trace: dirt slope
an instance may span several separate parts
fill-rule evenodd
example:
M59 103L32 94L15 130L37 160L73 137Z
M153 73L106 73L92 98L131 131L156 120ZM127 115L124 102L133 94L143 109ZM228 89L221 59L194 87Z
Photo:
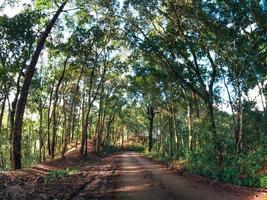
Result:
M110 157L105 158L101 158L90 152L86 158L79 157L79 148L73 148L66 154L65 158L62 158L53 160L39 164L31 168L22 170L0 173L0 200L21 200L49 199L53 200L58 199L89 199L96 199L100 194L104 197L108 191L108 182L109 178L114 172L114 168L116 165L114 158ZM43 177L50 171L65 169L68 168L74 168L78 169L78 173L45 185ZM89 143L88 143L90 150L93 146Z

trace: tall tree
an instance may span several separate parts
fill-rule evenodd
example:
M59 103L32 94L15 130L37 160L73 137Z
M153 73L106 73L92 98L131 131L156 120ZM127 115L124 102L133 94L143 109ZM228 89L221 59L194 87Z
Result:
M14 124L14 128L12 132L12 146L13 151L12 153L13 157L12 157L14 169L20 169L21 167L21 137L24 113L28 95L29 90L31 82L35 69L38 59L43 48L47 38L58 18L60 14L65 6L67 2L68 1L64 1L58 9L51 20L48 24L45 30L41 35L36 47L36 49L33 54L31 61L27 69L23 83L18 101L16 108L15 119Z

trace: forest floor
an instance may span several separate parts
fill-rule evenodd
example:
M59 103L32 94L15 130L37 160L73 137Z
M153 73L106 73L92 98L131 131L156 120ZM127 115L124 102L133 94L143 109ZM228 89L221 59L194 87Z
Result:
M129 152L115 153L106 157L101 158L90 152L86 158L79 157L79 149L73 149L66 154L66 157L42 163L28 169L0 173L0 200L27 200L46 199L57 200L69 200L73 199L78 200L88 199L93 200L113 200L117 199L126 200L172 200L176 199L183 200L267 200L267 194L262 191L257 191L249 188L233 186L216 182L187 173L180 173L169 169L164 165L158 162L150 160L141 156L137 153ZM76 173L57 180L54 182L44 183L42 177L46 176L49 171L66 169L67 168L73 168L78 169Z

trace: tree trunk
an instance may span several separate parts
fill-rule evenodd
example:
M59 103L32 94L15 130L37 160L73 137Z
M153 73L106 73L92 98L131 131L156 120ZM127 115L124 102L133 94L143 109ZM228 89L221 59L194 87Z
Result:
M174 140L173 142L174 137L173 124L173 120L171 115L170 113L168 117L169 119L168 118L169 124L169 135L170 139L169 143L170 141L169 148L170 155L172 158L173 154L173 144Z
M6 101L7 97L5 95L3 102L1 106L0 115L0 133L1 133L3 118L5 109Z
M82 133L81 145L80 154L82 154L83 156L84 152L84 151L86 143L86 135L88 131L88 129L89 121L87 120L85 120L84 124L83 122ZM89 116L89 113L88 114ZM87 117L87 114L86 115Z
M238 113L238 121L237 119L238 123L237 122L238 126L238 129L236 131L236 149L237 155L239 155L242 149L242 145L243 133L243 107L244 106L240 105L240 111Z
M43 161L42 160L42 154L43 142L44 144L43 139L43 112L42 103L40 103L39 108L40 121L39 122L39 162Z
M63 65L63 69L60 77L56 86L55 91L55 97L54 101L52 114L53 122L53 129L51 148L51 155L52 159L53 159L55 155L56 137L58 126L57 111L59 96L59 89L64 78L67 64L69 58L69 54L68 54L65 60Z
M96 153L99 154L100 152L100 148L102 140L102 116L103 108L104 92L104 83L102 83L101 88L100 98L99 103L99 107L98 118L96 128L97 137L95 138L97 139L96 142Z
M149 143L148 148L149 152L151 152L153 145L153 140L152 142L153 138L153 119L149 119Z
M85 146L86 145L87 147L87 137L89 121L90 111L91 113L91 107L94 101L94 97L92 101L91 98L92 94L93 80L96 66L94 65L93 69L92 70L89 83L88 100L88 110L87 110L85 115L84 116L82 128L82 132L81 145L80 154L82 155L84 154ZM84 102L83 102L84 104L86 103ZM86 110L85 107L84 110Z
M97 90L101 87L100 95L99 106L100 104L99 108L98 121L97 120L96 131L97 129L96 134L96 153L99 154L100 152L100 148L102 141L102 118L103 110L104 94L104 86L106 73L106 69L107 65L104 65L104 69L102 75L102 79L99 85Z
M64 133L62 137L63 137L63 146L61 154L61 157L64 157L66 150L67 150L68 138L70 130L70 125L67 115L66 107L66 103L64 99L63 98L64 103L63 104L63 112L64 118L63 129L63 133Z
M110 144L111 136L110 138L111 130L111 125L115 118L115 113L113 114L109 117L109 119L107 123L106 138L107 144Z
M49 101L48 109L47 118L47 141L48 155L51 155L52 151L51 153L51 145L50 136L50 132L51 120L52 116L50 116L51 107L52 103L53 94L54 86L54 81L52 87L50 94Z
M22 74L20 71L16 84L16 91L15 96L11 104L10 109L10 119L9 117L10 123L10 129L11 137L12 139L12 135L14 127L14 123L15 117L16 107L17 105L20 92L20 80L22 76Z
M37 46L27 70L24 81L22 86L21 91L20 97L18 101L15 117L14 127L12 140L13 150L13 161L14 165L13 168L16 169L21 169L21 138L22 130L23 118L26 104L30 86L31 82L35 69L37 63L41 52L43 48L47 38L51 30L63 9L67 2L68 1L64 1L60 7L58 9L50 22L47 26L45 30L42 34L39 41L38 40Z
M151 152L153 145L153 127L155 112L155 107L154 107L150 105L150 106L147 107L147 111L149 123L149 130L148 145L148 151Z
M12 143L13 139L13 133L14 129L15 117L16 108L18 101L20 90L20 81L22 76L22 72L20 72L18 76L18 78L16 84L16 91L15 96L11 104L9 112L10 112L9 118L10 130L10 148L11 146L10 153L10 159L11 167L14 168L13 153L13 147Z
M179 151L180 145L179 147L180 143L180 138L179 134L177 130L176 121L176 114L173 101L172 99L171 114L171 116L172 120L174 133L176 148L176 154L177 156Z
M208 109L209 123L210 132L212 133L212 137L214 152L216 160L216 164L219 168L221 166L223 159L222 151L222 147L219 140L219 136L217 132L215 120L214 115L214 111L213 104L212 102L208 102L207 109Z
M188 148L191 152L192 150L192 145L193 147L192 142L193 137L192 124L192 105L190 100L188 100L188 111L187 115L188 119Z
M83 90L82 99L82 103L81 107L82 111L81 122L81 141L80 154L83 155L84 149L84 139L85 141L84 135L84 131L88 131L85 128L85 122L86 124L85 118L86 118L85 114L86 116L85 103L85 91L84 91ZM76 143L77 145L77 140ZM85 90L85 87L84 89Z
M69 142L72 141L73 141L74 134L75 128L75 124L76 118L74 114L72 113L74 113L76 109L75 108L75 98L78 93L79 95L79 87L80 83L84 70L84 66L82 66L78 79L76 85L73 97L72 98L71 105L70 118L72 122L71 123L71 133L69 138Z

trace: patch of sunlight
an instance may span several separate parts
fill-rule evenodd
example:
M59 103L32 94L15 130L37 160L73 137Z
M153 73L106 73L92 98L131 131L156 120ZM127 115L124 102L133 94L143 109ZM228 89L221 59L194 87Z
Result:
M121 188L117 189L117 192L133 192L143 190L151 185L152 184L144 184L140 185L136 185L128 186Z

